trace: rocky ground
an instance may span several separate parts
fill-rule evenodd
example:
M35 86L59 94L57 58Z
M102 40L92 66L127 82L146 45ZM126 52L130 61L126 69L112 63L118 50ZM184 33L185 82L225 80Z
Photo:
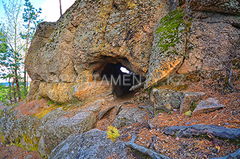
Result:
M12 145L7 145L1 141L1 138L0 140L0 158L3 159L40 159L42 158L39 153L35 151L36 152L29 152L19 147ZM0 102L0 110L2 110L7 107L5 106Z
M240 86L240 82L236 79L234 82L235 91L230 91L229 89L225 89L224 85L218 87L213 80L199 79L198 82L190 83L184 91L205 92L206 94L203 100L210 97L214 98L226 107L215 111L189 116L179 113L179 111L173 110L168 113L161 111L153 111L154 118L148 109L141 109L144 108L153 108L153 104L149 99L148 94L140 91L134 94L130 94L101 106L101 112L103 112L94 128L105 131L109 125L114 125L119 127L118 129L121 136L116 140L119 141L127 142L131 140L133 134L138 136L135 142L137 144L156 151L171 158L179 158L186 159L194 158L198 159L224 156L234 152L240 148L240 144L239 140L217 140L218 144L216 146L215 138L210 136L202 135L196 137L184 138L168 135L162 131L167 127L172 126L188 126L200 124L223 126L227 128L240 128L240 94L239 90ZM7 145L1 142L0 151L0 158L22 158L26 159L35 158L41 158L38 152L28 152L23 149L13 145ZM139 122L129 125L132 121L119 124L114 122L115 118L125 110L128 110L130 117L132 111L135 115L134 118ZM129 148L128 154L128 158L148 158L137 151ZM37 104L46 104L47 100L43 100ZM121 109L117 108L121 105ZM138 110L138 113L133 111ZM125 117L128 118L127 114Z

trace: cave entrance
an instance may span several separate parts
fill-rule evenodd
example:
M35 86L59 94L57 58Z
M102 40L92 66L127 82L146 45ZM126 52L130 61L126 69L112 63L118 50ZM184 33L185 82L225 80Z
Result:
M101 80L108 80L109 83L114 86L113 90L113 94L117 95L116 96L116 97L120 97L132 95L134 94L134 91L130 91L129 89L133 86L137 85L143 82L144 82L145 78L141 76L136 74L126 67L124 66L119 62L115 64L113 63L108 63L104 65L101 74Z

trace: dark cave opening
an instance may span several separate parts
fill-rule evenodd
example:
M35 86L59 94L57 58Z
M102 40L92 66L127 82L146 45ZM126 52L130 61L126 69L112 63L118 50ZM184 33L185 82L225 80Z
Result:
M116 96L116 97L120 97L125 95L129 95L133 93L133 91L129 91L129 89L133 86L138 84L144 82L145 78L141 76L136 74L129 69L124 66L120 63L121 62L115 64L113 63L107 63L103 69L101 73L101 80L108 80L108 82L114 86L113 90L113 94L117 95Z

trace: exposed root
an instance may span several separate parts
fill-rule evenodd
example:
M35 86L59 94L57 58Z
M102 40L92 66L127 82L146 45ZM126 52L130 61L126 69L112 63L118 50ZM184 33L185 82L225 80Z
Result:
M148 110L150 113L152 117L154 117L154 113L153 112L150 108L151 107L147 106L138 105L139 108Z
M180 138L183 137L189 138L192 137L196 136L207 135L207 133L211 133L213 136L218 137L222 139L239 140L240 138L240 128L234 129L226 128L222 126L199 124L201 125L183 126L174 126L168 127L162 131L165 132L163 133L170 135L175 135Z
M230 88L231 89L234 91L235 90L234 87L231 83L232 74L232 70L226 67L227 71L229 72L228 85Z
M131 141L127 142L126 141L126 146L128 146L140 152L149 156L153 159L170 159L170 158L166 156L156 152L153 150L146 148L143 146L137 145L139 144L134 143L137 138L138 137L134 134L132 134L132 137Z
M105 114L117 106L113 106L111 107L110 107L106 109L100 113L99 112L98 119L98 120L102 120L101 119Z
M144 86L144 84L143 83L139 83L139 84L133 86L128 90L130 91L134 91Z
M121 107L125 104L131 104L133 103L129 101L125 101L121 103L117 106L117 115L118 115L121 109Z
M156 137L158 136L154 135L152 138L152 142L149 148L152 149L153 149L154 144L156 141Z

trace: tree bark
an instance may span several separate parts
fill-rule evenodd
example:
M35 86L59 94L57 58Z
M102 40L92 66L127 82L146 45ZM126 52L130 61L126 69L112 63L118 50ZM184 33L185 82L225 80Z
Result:
M61 0L59 0L60 13L60 16L62 16L62 11Z

